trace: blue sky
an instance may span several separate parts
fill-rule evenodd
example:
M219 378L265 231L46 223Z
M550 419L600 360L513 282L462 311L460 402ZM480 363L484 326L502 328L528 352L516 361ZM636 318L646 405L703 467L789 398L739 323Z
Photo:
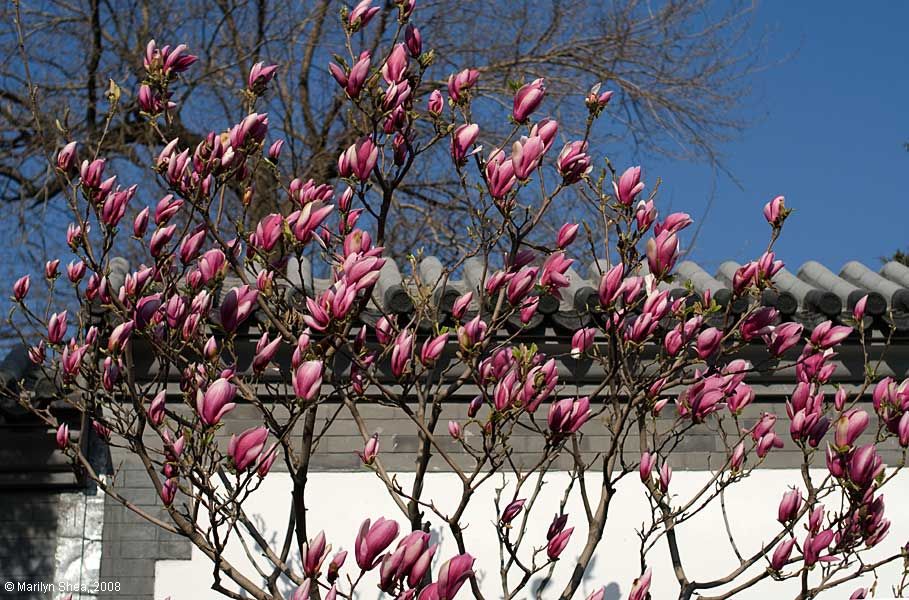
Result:
M782 194L796 211L787 222L776 252L793 272L806 260L819 260L837 272L845 262L854 258L876 269L880 266L878 257L909 246L909 154L902 145L909 140L909 47L905 40L905 28L909 20L909 2L877 2L862 6L853 2L791 2L767 0L757 5L755 34L769 34L768 68L754 77L754 94L746 102L744 115L751 123L735 141L722 146L726 166L741 183L742 189L724 175L715 178L707 166L675 161L644 159L645 178L663 177L660 205L670 202L674 210L684 210L699 220L715 185L715 199L691 256L712 271L723 259L747 260L762 253L770 231L761 215L761 206L774 195Z

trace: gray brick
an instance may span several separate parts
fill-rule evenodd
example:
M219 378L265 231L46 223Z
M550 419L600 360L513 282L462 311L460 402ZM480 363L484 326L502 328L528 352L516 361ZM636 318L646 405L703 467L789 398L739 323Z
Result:
M716 450L717 438L713 435L693 435L689 434L682 437L677 447L676 452L697 452L706 451L708 452Z
M192 546L190 542L176 536L170 536L174 539L170 541L159 541L157 546L158 550L157 558L168 560L188 560L191 558Z
M109 572L108 575L114 578L144 578L153 577L155 569L154 561L139 559L129 559L121 557L116 560L116 572ZM125 543L122 545L124 549L129 544Z
M144 600L148 600L152 597L154 590L154 578L151 576L139 577L131 576L126 573L108 575L108 579L120 582L121 586L121 592L115 596L119 600L126 598L134 598Z
M124 559L140 558L147 559L154 559L158 557L159 553L159 543L156 541L125 541L120 544L121 550L119 554Z

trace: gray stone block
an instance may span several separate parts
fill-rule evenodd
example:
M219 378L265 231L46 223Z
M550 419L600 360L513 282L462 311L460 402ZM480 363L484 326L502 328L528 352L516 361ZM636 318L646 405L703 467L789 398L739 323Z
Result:
M159 544L156 539L155 541L125 541L120 544L120 551L119 556L125 559L139 558L146 559L156 559L159 555Z
M174 539L167 541L159 541L157 547L157 558L165 560L190 560L192 552L192 546L190 542L177 536L170 536Z

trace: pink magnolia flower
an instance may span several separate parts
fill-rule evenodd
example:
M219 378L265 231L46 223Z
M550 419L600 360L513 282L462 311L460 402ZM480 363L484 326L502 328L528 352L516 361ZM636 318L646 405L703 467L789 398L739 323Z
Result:
M48 341L52 344L57 344L61 343L66 333L67 327L67 311L63 311L59 313L53 313L48 320L47 329Z
M84 276L88 266L82 261L69 262L66 269L69 280L73 283L78 283Z
M173 502L176 496L178 489L178 483L176 478L168 478L162 485L160 495L162 502L165 506L170 506Z
M629 593L629 600L646 600L649 596L649 590L651 582L652 574L651 568L649 566L640 577L634 581L634 582Z
M785 524L794 520L797 516L802 504L802 497L798 490L793 489L786 492L783 496L778 507L778 522Z
M548 541L553 539L557 535L564 530L566 523L567 525L568 515L566 514L556 514L553 519L548 528L546 537Z
M259 457L256 467L256 471L259 478L264 478L270 470L277 457L278 448L277 443L274 443L266 452Z
M828 529L815 534L817 535L807 535L803 543L803 551L806 566L811 566L815 564L819 561L824 561L820 554L826 550L834 539L835 534L832 530Z
M757 444L756 453L759 458L764 458L773 448L781 448L784 446L783 442L773 431L760 437Z
M196 229L196 231L186 236L181 242L179 250L179 255L181 262L185 265L191 263L197 256L206 238L207 232L204 226Z
M277 335L274 340L270 341L267 331L260 338L256 346L256 352L253 359L252 366L254 371L259 372L263 371L272 360L279 350L282 340L281 336Z
M591 113L598 114L609 102L614 94L614 92L608 91L600 92L602 85L601 83L595 83L590 89L585 99L585 103Z
M380 8L371 6L373 0L362 0L348 13L348 26L354 31L366 26L371 19L380 11Z
M579 224L575 223L566 223L561 226L557 235L556 242L558 248L563 249L572 244L576 238L579 228Z
M870 417L866 411L858 409L850 409L841 415L835 423L834 442L837 447L844 449L850 448L867 427L870 421Z
M646 232L657 217L657 211L653 200L644 201L639 201L635 211L635 221L638 232ZM658 224L656 234L661 233L660 225Z
M647 242L646 247L646 254L648 262L650 273L659 278L664 276L670 272L674 266L679 253L679 242L676 234L668 231L663 231L654 238L650 238Z
M290 599L291 600L309 600L311 596L311 592L312 580L308 579L295 589Z
M93 419L91 424L93 429L98 436L105 441L110 440L111 435L113 431L108 426L101 422Z
M664 462L659 471L658 478L658 482L660 490L664 494L668 493L668 488L670 484L673 471L668 462Z
M61 423L58 428L55 436L57 447L61 450L65 449L69 442L69 426L65 423Z
M107 347L108 353L116 353L127 344L135 325L134 321L130 320L116 326L113 330L109 338Z
M526 502L526 499L516 499L507 505L500 517L500 522L504 524L509 524L520 514Z
M444 103L442 95L439 90L433 90L429 97L427 104L427 109L430 114L437 117L441 114L444 108Z
M51 280L55 279L58 275L60 261L61 260L57 259L46 261L45 268L45 275L46 279Z
M304 573L309 577L316 578L320 575L322 565L332 547L326 544L326 537L324 531L320 531L314 538L309 540L303 547L302 557L303 569Z
M556 164L557 169L566 184L571 184L575 183L590 172L592 168L592 161L590 156L587 152L588 148L587 142L583 141L574 141L566 144L557 159Z
M616 197L619 203L625 206L630 206L636 197L645 187L641 181L641 167L635 166L627 169L613 185Z
M75 140L66 144L58 153L56 157L56 165L58 169L64 172L68 172L72 170L78 160L77 155L77 146L78 144Z
M528 118L540 105L545 95L545 87L543 78L539 78L532 82L521 87L517 92L514 97L512 116L517 123L522 123L526 122Z
M558 130L558 122L549 118L545 118L532 126L530 132L529 138L539 137L543 142L544 146L543 153L548 152L555 140Z
M485 169L486 180L490 195L495 199L502 199L510 192L516 181L513 164L510 157L507 157L501 149L495 149L486 162Z
M651 479L653 470L656 463L656 455L649 452L644 452L641 457L639 467L639 473L641 481L645 483Z
M323 363L318 360L311 360L302 363L294 372L292 378L292 383L294 390L296 396L305 401L311 401L318 397L321 387L323 376Z
M458 328L458 339L462 349L469 350L482 341L486 334L488 325L478 316Z
M547 555L550 560L557 560L566 547L574 529L573 527L564 530L560 532L551 539L549 541L547 545Z
M447 343L449 336L447 332L426 341L422 347L420 358L421 362L425 365L429 365L435 362L441 355Z
M861 322L864 318L868 297L867 293L856 303L853 309L853 317L856 322Z
M343 68L333 63L329 65L330 73L351 99L357 99L361 92L369 74L371 59L371 55L367 50L360 54L358 59L349 72L345 72Z
M81 226L71 222L67 227L66 237L68 245L74 250L81 243L83 235L83 230Z
M184 203L182 199L176 198L170 193L161 199L156 206L154 221L156 225L160 227L168 223L173 216L177 214Z
M409 24L405 29L405 45L411 57L418 58L422 53L423 46L421 33L413 24Z
M586 600L604 600L606 591L605 587L601 587L593 592L587 596Z
M266 253L271 252L281 238L284 228L284 218L282 214L272 213L263 218L257 225L255 233L250 238L250 245Z
M391 365L392 373L397 377L401 377L404 373L412 357L414 337L410 331L406 329L397 335L395 340L391 358Z
M200 283L204 285L216 278L223 276L227 268L226 257L220 249L214 248L204 253L199 262L199 271L201 278Z
M811 343L817 346L821 349L826 349L837 345L848 337L852 333L853 329L847 326L835 326L828 320L818 325L813 331L810 337Z
M789 560L796 541L795 537L785 540L779 544L772 555L770 563L772 568L777 571L781 570Z
M154 39L147 43L144 59L144 66L147 71L151 72L160 71L165 75L180 73L185 71L199 59L196 55L184 54L188 48L184 43L173 48L169 45L159 48Z
M14 299L21 302L28 294L30 287L30 275L26 275L18 279L17 279L13 286Z
M467 292L459 297L452 305L452 317L458 320L463 318L473 299L473 292Z
M318 201L306 203L299 211L292 212L288 217L287 221L293 232L296 239L302 243L306 243L311 240L315 231L325 220L334 209L334 205Z
M355 556L358 566L365 571L371 570L378 564L380 555L393 541L398 536L399 528L397 522L380 517L374 523L368 518L362 523L355 544Z
M278 65L267 65L263 62L257 62L252 67L248 76L247 85L248 90L257 95L262 95L268 84L274 77L278 69Z
M527 180L540 164L542 157L546 150L546 145L542 138L538 136L532 136L530 137L523 137L512 144L512 154L511 158L515 176L518 180L523 181Z
M342 550L337 552L330 562L327 571L327 578L329 583L333 583L338 578L340 569L343 565L347 556L347 551Z
M581 397L574 400L569 398L560 400L552 404L548 416L548 422L550 430L556 434L566 435L577 432L591 416L589 399L586 397Z
M576 359L579 358L588 351L589 351L593 344L594 339L597 332L596 328L583 328L577 331L573 335L571 345L571 356Z
M80 170L80 178L83 186L89 188L96 189L101 186L105 164L105 159L99 158L92 161L84 160L81 165Z
M149 243L150 255L156 258L162 255L166 246L172 238L176 230L176 224L157 228L153 234Z
M147 410L147 415L149 422L156 426L160 426L164 419L165 418L166 390L161 390L152 400Z
M225 296L220 308L221 323L225 330L229 332L234 332L252 313L255 308L259 292L247 285L243 285L231 289Z
M248 429L239 434L232 435L228 447L228 453L237 471L244 471L255 464L261 454L268 436L268 429L263 427Z
M883 470L884 466L881 457L878 455L874 444L868 444L853 451L852 455L847 464L847 473L850 480L860 488L864 489L868 488Z
M31 362L36 365L42 365L46 358L46 343L41 339L37 345L29 347L28 351L28 355Z
M411 97L411 90L409 82L405 80L398 83L391 83L386 89L382 106L385 111L394 111L403 105ZM398 164L404 164L406 157L406 138L400 135L396 135L393 146L397 149L395 155Z
M404 78L408 65L408 53L403 43L399 43L394 46L381 70L382 77L387 83L392 84L401 82Z
M747 341L759 337L771 334L773 330L772 325L777 318L779 314L777 310L770 307L763 307L751 313L740 325L739 330L743 339Z
M507 289L507 299L513 305L519 305L533 288L536 282L536 278L539 270L537 267L524 267L510 279Z
M453 102L458 103L466 98L463 94L474 86L479 76L479 71L475 69L465 69L456 74L452 74L449 78L448 83L448 90L449 96Z
M367 136L359 139L356 143L352 145L339 157L338 166L339 174L345 178L353 176L363 182L367 181L371 172L375 166L378 159L379 150L370 137Z
M714 354L722 342L723 334L719 329L712 327L706 329L698 335L696 343L696 351L699 358L703 360Z
M362 452L357 450L357 453L364 464L369 465L373 464L378 454L380 446L378 433L374 433L367 441Z
M280 156L282 150L285 143L285 139L277 139L270 145L267 152L267 156L269 160L273 162L277 162Z
M775 356L780 356L787 350L799 343L803 329L802 325L797 323L789 322L772 328L769 334L765 335L764 339L771 354Z
M730 469L734 472L740 472L744 463L745 453L744 443L740 442L734 449L730 461Z
M456 421L448 421L448 430L451 437L456 440L461 438L462 433L462 429L460 423Z
M781 225L788 211L785 207L785 200L783 196L777 196L765 205L763 209L763 213L765 218L772 226L777 227Z
M463 165L469 155L468 153L479 135L479 125L475 124L462 124L455 130L452 136L450 147L451 156L457 165Z
M465 553L454 557L441 566L437 581L424 588L419 600L445 600L454 598L462 586L474 573L472 569L475 559L469 554ZM427 592L427 597L422 596ZM429 589L435 586L434 590Z
M903 412L903 414L898 423L897 429L899 444L903 447L909 447L909 411Z
M197 391L196 408L202 422L209 426L217 424L226 413L232 410L236 405L233 401L236 394L236 387L226 379L220 378L211 384L204 393L200 390Z
M376 337L380 344L384 345L388 344L391 340L395 330L391 321L388 317L383 316L376 322L375 329Z
M618 263L609 269L603 276L599 284L598 293L600 302L603 307L608 306L615 302L622 290L624 274L624 264Z

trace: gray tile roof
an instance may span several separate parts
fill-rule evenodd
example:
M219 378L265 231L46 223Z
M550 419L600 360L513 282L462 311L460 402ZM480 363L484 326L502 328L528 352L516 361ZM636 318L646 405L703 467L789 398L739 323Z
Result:
M775 307L784 321L798 321L810 326L827 319L840 320L850 316L856 302L867 294L867 326L882 330L892 328L909 332L909 267L896 262L888 262L877 272L857 261L847 262L838 272L815 261L808 261L794 273L784 268L773 278L776 290L766 290L761 297L762 304ZM563 328L576 328L589 320L590 310L597 302L596 292L606 262L595 261L585 267L578 264L567 272L570 284L560 298L542 297L536 318L527 326L531 329L547 325ZM723 306L732 300L732 277L741 265L733 261L724 261L713 275L694 262L683 261L676 266L674 281L661 283L659 288L670 291L673 297L687 295L686 284L699 294L708 292ZM452 303L461 293L483 286L483 263L478 259L468 259L456 275L441 286L444 267L437 257L427 257L417 264L419 279L424 282L438 282L434 291L434 298L443 312L450 311ZM405 315L414 309L407 287L408 276L391 260L383 268L370 305L370 309ZM305 287L318 293L329 285L329 281L312 277L312 268L304 258ZM748 300L739 297L732 305L733 312L741 313L748 309ZM225 290L240 282L225 281Z

